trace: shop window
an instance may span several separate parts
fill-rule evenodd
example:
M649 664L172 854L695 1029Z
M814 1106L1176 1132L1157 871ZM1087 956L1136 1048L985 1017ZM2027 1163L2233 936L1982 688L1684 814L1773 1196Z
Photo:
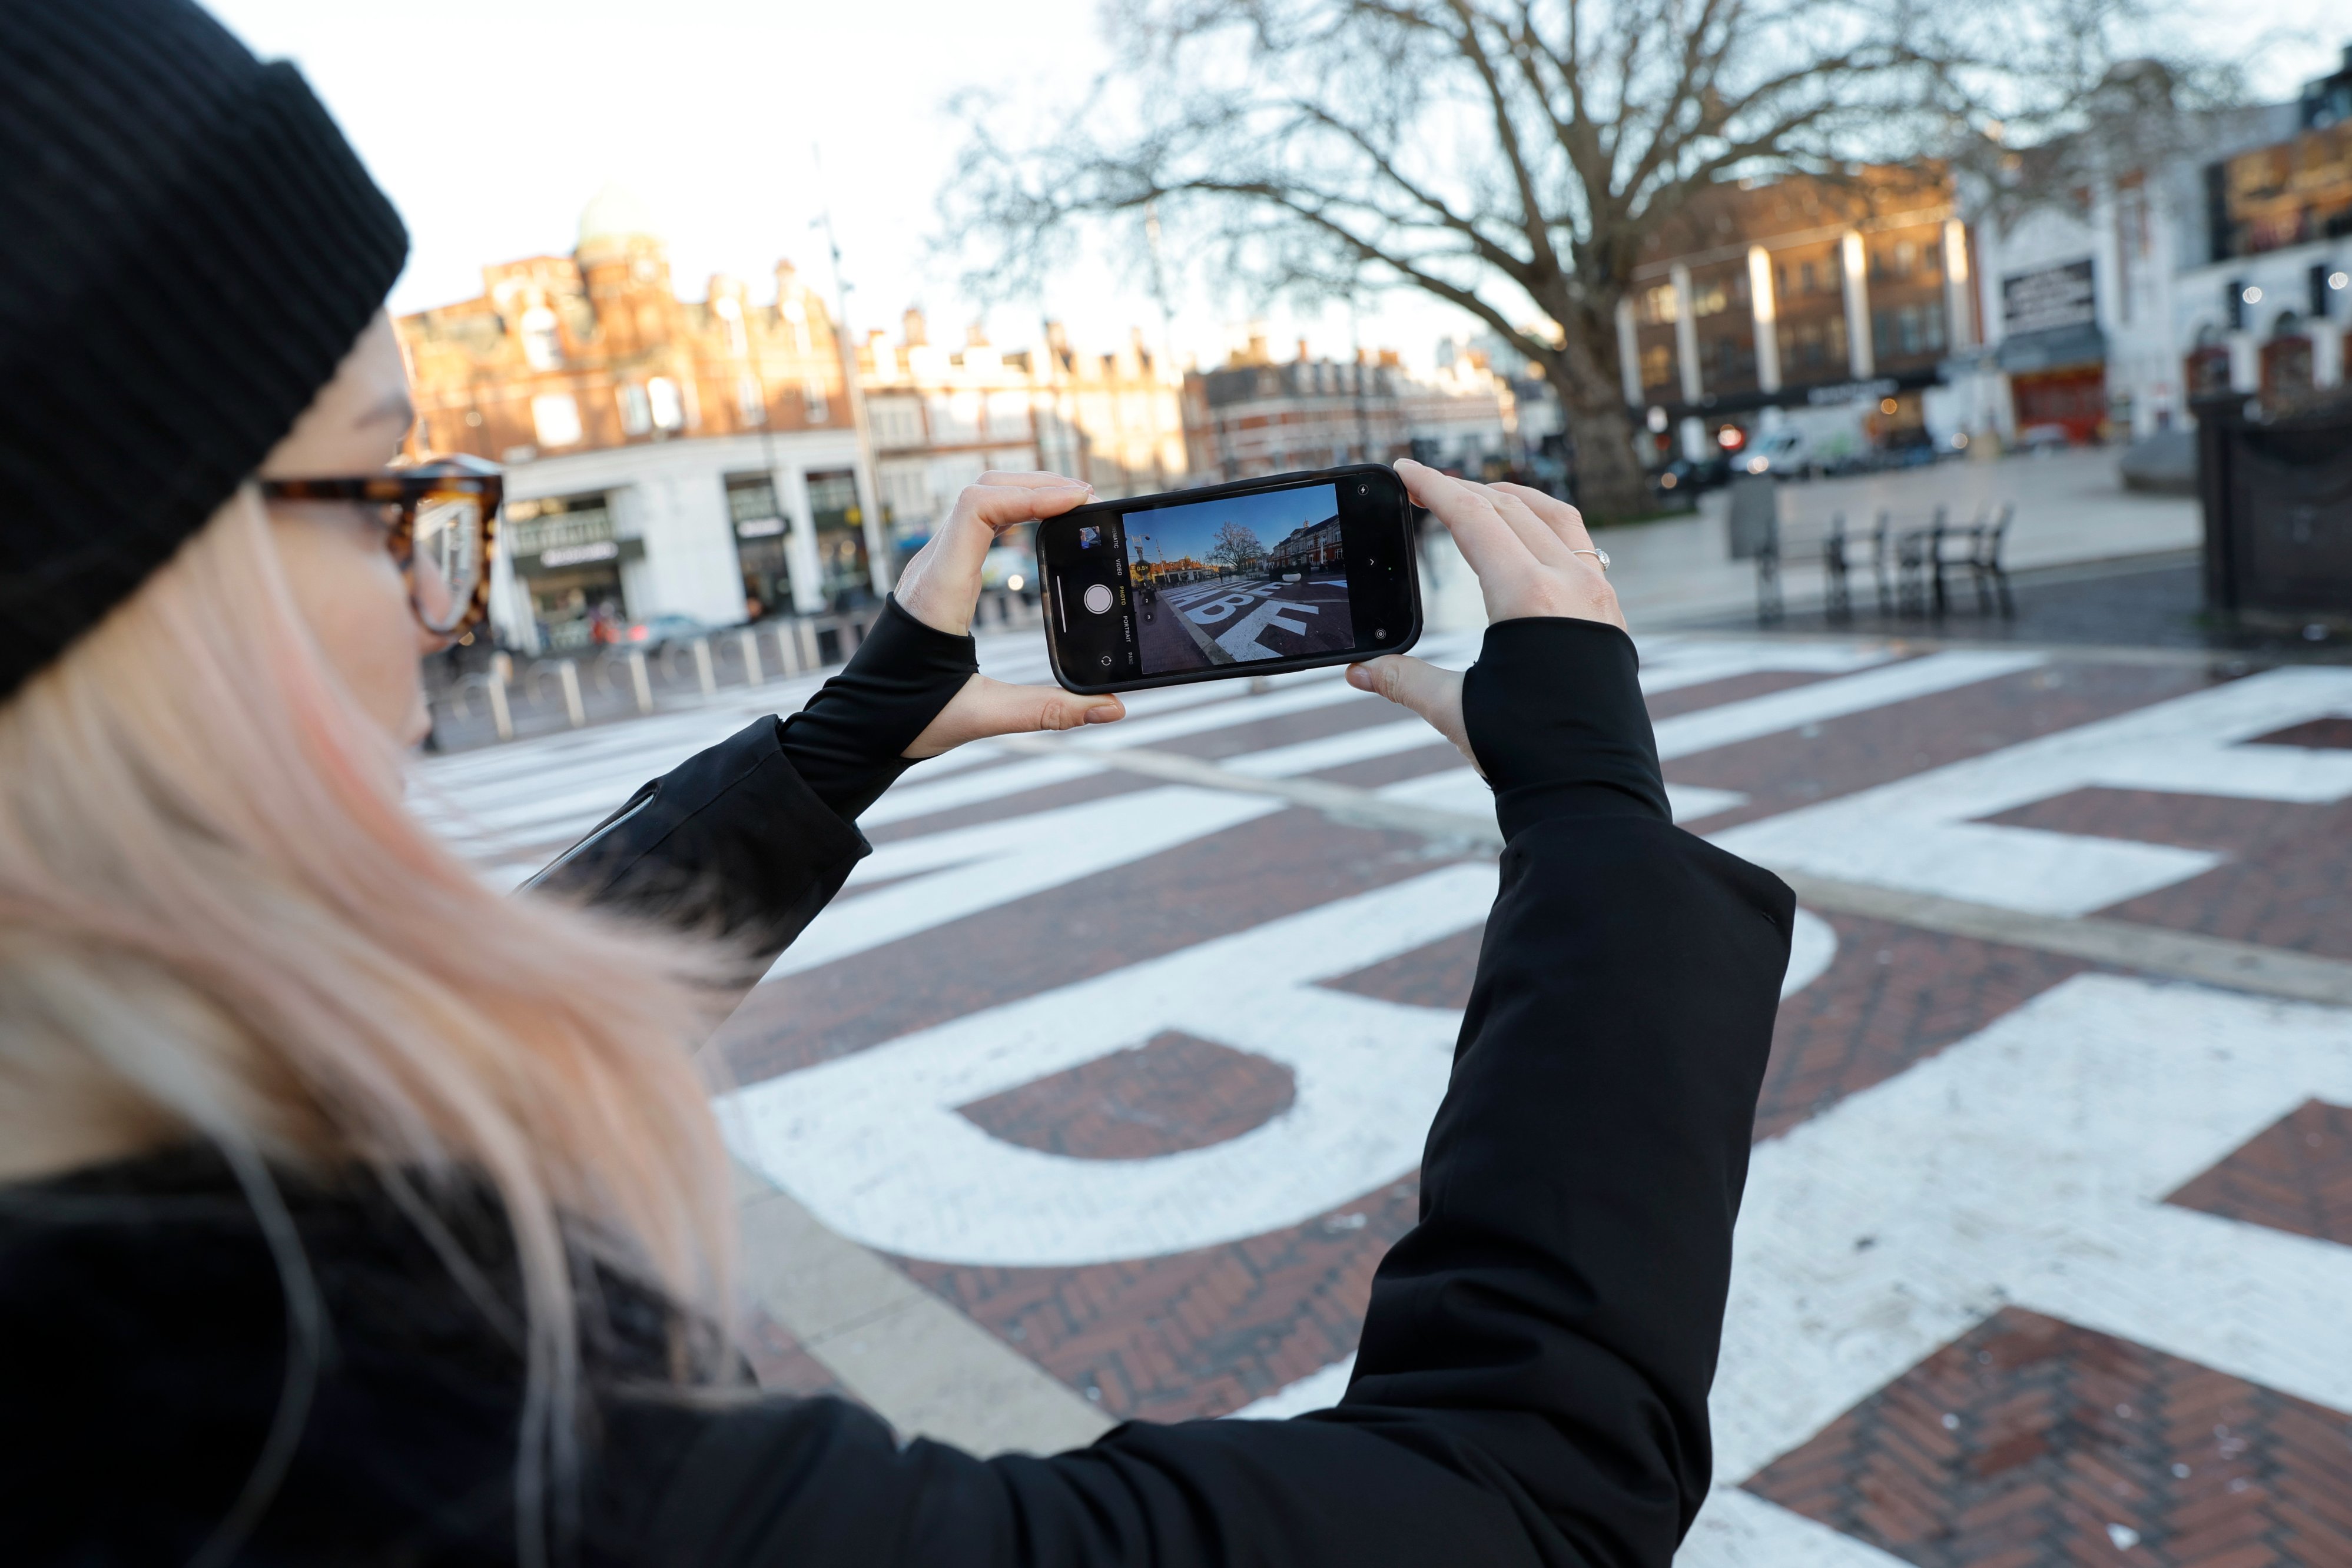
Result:
M520 320L520 338L527 362L535 370L549 370L560 366L562 358L557 319L552 310L541 305L531 307L524 312Z
M987 394L985 407L989 434L992 439L1026 438L1032 434L1028 393L1018 392L997 392ZM1123 411L1127 400L1117 400L1108 405ZM1319 378L1328 367L1318 367ZM1336 388L1326 387L1319 390L1330 391Z
M2262 348L2260 356L2261 391L2265 399L2292 398L2311 392L2315 384L2313 340L2300 331L2296 319L2291 313L2282 316L2279 329Z
M675 432L684 427L685 411L677 383L667 377L653 377L644 386L653 426L666 432Z
M2186 359L2184 377L2190 398L2225 394L2231 390L2231 366L2230 350L2224 344L2206 344L2195 349Z
M1835 374L1846 368L1847 357L1844 325L1841 318L1819 319L1782 323L1780 329L1781 357L1786 370L1806 372L1809 380Z
M541 447L563 447L582 441L583 432L578 406L573 397L566 392L537 395L530 402L536 440Z
M777 537L787 531L772 476L766 474L730 475L724 480L731 521L740 538Z
M885 447L910 447L924 444L920 406L912 399L893 397L871 399L867 404L870 428L876 444Z
M642 383L627 382L616 390L624 431L627 435L637 436L646 434L653 427L650 403L646 388Z
M1679 319L1679 304L1675 290L1670 283L1644 289L1638 298L1637 317L1643 324L1654 325L1670 324Z
M712 308L719 320L729 353L739 358L748 353L748 338L740 301L731 296L721 296L713 302Z
M1941 351L1946 339L1941 303L1927 302L1872 313L1873 340L1879 353L1889 357L1912 356Z
M1674 372L1671 350L1664 344L1653 346L1643 350L1640 358L1643 385L1646 387L1665 385L1672 381Z

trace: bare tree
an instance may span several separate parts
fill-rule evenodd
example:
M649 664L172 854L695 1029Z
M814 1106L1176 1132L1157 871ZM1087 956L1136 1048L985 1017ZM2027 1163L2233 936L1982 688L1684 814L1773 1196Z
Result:
M1818 174L2078 129L2081 106L2124 56L2146 52L2142 9L2161 0L1109 0L1105 26L1124 44L1117 67L1058 131L1018 145L1001 136L991 107L973 107L964 160L941 204L982 291L1018 292L1070 253L1073 225L1149 212L1195 255L1257 290L1352 297L1367 287L1412 287L1462 308L1535 363L1560 394L1575 447L1579 499L1601 517L1640 510L1646 494L1620 374L1616 311L1647 245L1720 182L1794 172Z
M1237 571L1245 570L1257 563L1265 554L1265 547L1254 531L1238 522L1227 521L1219 528L1209 551L1209 558L1213 562L1230 567Z

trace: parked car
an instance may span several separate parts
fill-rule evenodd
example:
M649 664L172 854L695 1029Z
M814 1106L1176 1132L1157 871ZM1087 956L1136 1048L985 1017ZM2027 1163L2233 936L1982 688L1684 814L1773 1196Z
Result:
M1731 472L1731 461L1727 455L1717 455L1696 462L1685 458L1675 458L1652 476L1653 486L1663 499L1676 500L1693 497L1707 489L1727 484Z
M655 615L631 623L626 627L625 641L627 645L650 648L676 641L683 641L708 634L711 629L695 618L682 613L672 612Z
M982 566L982 588L992 590L1003 590L1016 593L1030 594L1037 591L1039 580L1034 557L1027 550L1007 546L998 546L987 550Z
M1783 429L1761 433L1750 441L1743 456L1736 461L1739 470L1750 475L1767 475L1785 478L1812 478L1820 470L1807 437L1799 431Z

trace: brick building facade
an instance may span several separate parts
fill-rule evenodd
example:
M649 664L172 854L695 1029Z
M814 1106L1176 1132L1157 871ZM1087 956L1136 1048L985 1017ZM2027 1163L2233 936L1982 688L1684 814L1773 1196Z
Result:
M1086 477L1107 497L1175 487L1187 474L1178 386L1139 337L1113 353L1082 352L1051 324L1039 345L1003 350L975 333L961 350L930 343L919 312L908 312L901 342L874 331L856 347L853 387L831 310L787 261L775 267L773 299L758 299L740 278L713 276L701 301L679 298L664 243L627 193L609 189L587 207L572 256L542 256L486 267L480 297L398 319L420 415L417 448L486 456L509 465L507 531L493 588L494 622L504 642L529 649L581 647L625 622L670 616L718 627L788 610L813 613L879 596L962 486L988 468L1051 469ZM866 399L868 440L861 445L852 395Z
M897 343L877 330L858 353L882 500L902 547L924 538L960 489L987 469L1046 470L1084 478L1108 499L1181 486L1188 473L1179 389L1139 332L1119 350L1098 352L1077 350L1059 324L1047 322L1042 342L1010 349L992 344L975 328L960 349L933 342L921 311L909 309Z
M509 465L507 532L493 586L493 622L502 641L528 649L580 647L620 622L669 616L719 627L788 608L809 612L885 591L896 570L860 449L832 312L786 261L775 267L773 301L758 303L742 279L716 275L699 302L678 298L664 243L628 193L609 188L587 206L572 256L543 256L485 267L482 296L397 319L420 416L419 446L489 457Z
M1189 371L1184 383L1185 437L1192 466L1205 483L1412 456L1439 465L1475 471L1489 458L1513 463L1517 428L1513 390L1478 354L1448 347L1437 373L1423 380L1408 375L1394 350L1360 354L1352 361L1315 360L1302 339L1292 362L1274 362L1262 335L1216 370Z
M1979 341L1972 244L1949 181L1940 169L1864 169L1844 179L1802 177L1711 187L1652 243L1618 315L1623 397L1645 414L1664 458L1679 444L1688 456L1703 455L1722 430L1789 419L1809 427L1817 449L1933 444L1932 424L1969 423L1963 412L1930 420L1944 362Z

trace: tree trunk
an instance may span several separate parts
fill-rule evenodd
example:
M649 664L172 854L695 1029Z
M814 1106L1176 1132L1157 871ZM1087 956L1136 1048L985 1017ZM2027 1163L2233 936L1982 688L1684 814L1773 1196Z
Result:
M1563 407L1568 430L1575 450L1573 475L1577 504L1591 522L1598 523L1620 520L1655 510L1646 474L1635 452L1633 423L1629 411L1613 397L1601 400L1564 399Z
M1567 431L1574 447L1572 476L1577 505L1594 523L1621 520L1655 508L1643 464L1636 451L1633 417L1623 403L1616 329L1617 290L1590 285L1582 294L1570 294L1562 282L1552 314L1560 329L1559 347L1545 368L1561 402Z

